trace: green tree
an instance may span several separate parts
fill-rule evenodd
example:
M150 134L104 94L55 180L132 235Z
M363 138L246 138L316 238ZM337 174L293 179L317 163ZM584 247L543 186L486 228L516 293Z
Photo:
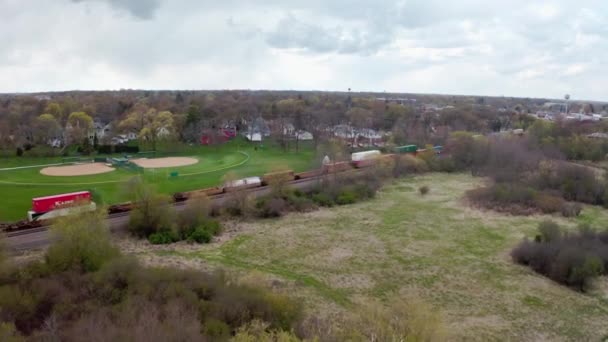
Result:
M50 114L55 118L61 122L65 119L65 113L63 108L59 103L55 102L49 102L45 108L44 112Z
M138 138L143 142L150 143L153 150L156 150L158 140L170 138L173 134L175 122L174 116L171 112L167 111L158 112L154 109L143 107L138 107L138 108L127 115L127 116L124 120L120 122L119 127L123 130L134 131L138 131Z
M87 113L83 112L74 112L69 115L68 120L68 135L71 142L78 142L83 141L84 138L89 136L89 132L93 127L93 120Z
M34 125L34 129L36 137L36 141L39 142L46 143L53 138L58 137L61 133L61 128L55 116L51 114L43 114L35 119Z
M103 264L119 255L119 251L111 243L106 211L102 209L97 210L77 213L72 215L58 218L54 221L51 230L52 240L53 242L49 248L45 257L47 263L52 270L59 271L73 270L81 272L92 272L98 270Z
M147 237L154 233L171 230L174 215L168 196L158 194L149 186L143 182L141 178L137 177L131 180L127 186L128 190L131 195L131 201L136 204L134 209L131 211L129 221L129 229L134 236L143 237Z

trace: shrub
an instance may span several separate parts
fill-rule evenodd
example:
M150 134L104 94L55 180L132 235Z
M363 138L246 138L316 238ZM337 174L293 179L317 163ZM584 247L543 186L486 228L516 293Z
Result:
M118 250L112 246L106 219L106 214L102 209L94 212L85 212L67 217L58 218L53 224L51 231L54 237L53 242L49 248L45 257L46 261L50 268L56 271L74 270L81 272L89 272L98 270L104 263L118 256L119 254Z
M210 318L203 323L203 332L205 335L214 339L226 340L230 336L231 330L229 325L217 319L213 318Z
M172 232L167 230L168 231L163 231L150 234L148 237L148 241L152 244L170 244L179 240L176 235L176 234Z
M424 185L424 186L419 187L419 193L424 196L425 195L429 193L430 189L428 186Z
M0 322L0 341L11 342L18 342L25 341L25 338L22 337L16 329L14 324L2 322L1 324Z
M448 156L440 156L436 158L434 165L434 171L444 172L451 173L457 171L455 163L452 157Z
M535 271L546 276L555 281L572 287L581 291L586 291L594 278L607 273L604 265L608 263L608 232L596 232L587 227L583 227L576 233L564 234L554 222L546 221L539 224L539 233L533 243L526 239L510 252L513 260L518 263L529 266Z
M316 207L315 203L310 199L306 197L301 193L301 195L295 195L295 192L294 195L288 197L287 200L288 204L293 208L293 210L300 212L307 212L315 209Z
M343 190L341 194L337 196L336 202L337 204L342 205L351 204L356 202L357 200L357 195L353 190L347 189Z
M312 201L320 206L327 207L331 207L335 204L332 198L327 194L322 192L323 193L317 193L312 196Z
M563 209L564 204L564 200L559 197L546 194L543 193L538 195L534 201L537 208L539 209L544 213L553 213L558 212Z
M209 243L212 239L212 235L208 230L203 227L197 227L188 237L188 241L193 241L199 243Z
M409 174L421 173L429 171L429 168L427 164L424 160L417 158L411 155L399 155L395 160L393 174L396 178L404 175Z
M155 192L151 187L147 185L139 178L133 178L128 185L129 190L132 195L132 202L137 203L130 214L129 221L129 229L132 234L139 237L147 237L154 233L170 230L172 225L174 212L172 207L169 204L170 201L168 196L160 195Z
M285 212L287 207L287 203L281 198L274 197L272 198L266 198L259 201L256 205L258 209L258 216L265 218L274 217L279 217Z
M558 224L552 221L544 221L539 224L538 228L539 234L539 238L535 239L539 242L547 242L556 241L560 239L562 234L561 230Z
M561 212L564 217L574 217L579 216L582 210L582 206L578 203L564 203L562 207L561 208Z
M24 151L21 147L17 147L16 152L16 156L19 157L23 156L24 152Z

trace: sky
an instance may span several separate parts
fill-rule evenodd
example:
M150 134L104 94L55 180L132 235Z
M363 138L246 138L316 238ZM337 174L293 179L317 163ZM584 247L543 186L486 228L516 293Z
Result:
M573 99L608 100L608 0L563 0L545 1L523 0L305 0L0 0L0 92L28 92L74 90L157 89L250 89L360 91L426 93L558 98L570 93Z

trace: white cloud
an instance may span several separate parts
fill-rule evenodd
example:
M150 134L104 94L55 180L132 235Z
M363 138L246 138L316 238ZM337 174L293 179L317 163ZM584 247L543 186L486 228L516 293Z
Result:
M525 0L492 1L478 0L445 1L437 0L241 0L38 0L35 7L23 0L2 0L0 8L0 92L87 89L147 88L152 89L183 88L193 89L258 88L283 89L367 90L499 95L535 97L559 97L566 92L580 98L608 99L608 88L597 86L608 70L604 57L608 51L608 4L601 0L579 0L576 6L565 0L550 0L531 3Z

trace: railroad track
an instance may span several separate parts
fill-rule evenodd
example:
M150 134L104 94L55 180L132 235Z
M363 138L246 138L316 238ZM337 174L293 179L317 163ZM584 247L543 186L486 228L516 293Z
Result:
M16 253L32 249L37 249L47 246L51 238L49 231L50 225L46 225L38 227L9 232L5 233L7 245ZM112 214L107 217L110 228L113 232L124 230L128 224L129 212L124 212L120 213ZM293 187L302 190L309 188L317 184L325 175L303 179L290 181L288 184ZM266 195L270 192L270 186L264 186L245 190L251 195L258 197ZM223 193L217 195L209 196L212 203L221 206L230 194ZM175 210L179 212L184 209L188 201L172 203ZM359 172L359 170L355 169L345 172Z

